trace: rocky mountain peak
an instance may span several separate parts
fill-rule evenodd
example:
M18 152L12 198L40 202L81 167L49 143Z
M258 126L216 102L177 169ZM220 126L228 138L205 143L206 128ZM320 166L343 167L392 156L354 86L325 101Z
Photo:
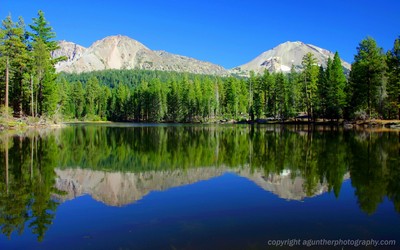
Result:
M66 64L64 63L69 63L75 60L83 55L86 50L86 48L80 45L70 42L63 40L62 40L58 42L58 46L61 48L57 50L52 52L52 57L55 58L63 56L67 57L67 60L62 63Z
M235 68L229 71L222 67L211 63L184 56L173 54L166 51L153 51L141 43L129 37L121 35L109 36L95 42L88 48L70 42L64 41L59 42L60 49L53 52L52 57L66 56L69 59L56 65L57 72L77 73L111 69L140 69L184 72L200 74L221 75L229 75L230 73L238 75L247 76L251 71L262 74L266 70L273 72L289 72L293 65L297 70L301 70L301 62L304 55L310 52L314 55L320 65L326 66L329 57L333 58L334 53L311 44L307 44L300 41L287 41L269 50L262 53L251 61ZM342 60L343 69L350 71L350 64Z
M307 44L299 41L292 42L288 41L262 53L251 61L232 70L233 73L243 75L248 75L250 71L262 74L265 69L271 72L289 72L293 65L297 70L301 69L301 65L302 59L304 55L310 52L315 56L319 65L326 66L328 58L334 58L334 53L322 48L316 46L311 44ZM350 64L342 60L342 64L345 70L350 70Z
M145 49L150 50L144 45L136 40L133 39L127 36L121 35L116 35L112 36L109 36L95 42L91 45L91 48L95 47L98 48L110 48L122 46L126 45L131 46L136 46L142 49Z
M66 55L68 58L73 57L73 60L59 63L56 68L58 72L78 73L110 69L137 69L158 70L184 72L202 74L223 75L227 75L228 71L222 67L214 64L197 60L193 58L177 55L163 51L153 51L141 43L129 37L120 35L109 36L93 43L91 46L78 56L72 56L74 52L69 48L71 43L60 43L60 49L55 51L55 55Z

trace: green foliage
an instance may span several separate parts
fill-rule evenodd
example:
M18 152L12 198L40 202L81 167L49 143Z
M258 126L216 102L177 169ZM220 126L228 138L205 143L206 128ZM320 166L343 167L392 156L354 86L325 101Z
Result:
M99 100L101 97L101 90L98 79L94 77L90 79L89 80L86 85L86 89L85 93L86 103L85 107L86 109L86 115L91 115L91 116L95 115L98 111L98 104Z
M237 118L239 107L238 109L239 103L239 91L238 80L235 78L229 78L224 87L225 87L226 95L225 103L226 109L226 114L227 114L229 118Z
M65 78L60 78L57 85L57 91L59 98L58 103L58 105L61 109L61 113L65 116L63 117L68 118L72 117L72 109L70 104L71 102L71 89L72 85L67 82Z
M398 176L399 157L394 154L398 154L399 146L398 142L400 138L397 133L385 133L387 134L364 132L350 138L349 143L349 148L351 155L350 173L352 178L352 186L356 189L355 193L358 198L358 203L362 210L369 214L374 213L379 205L387 194L393 199L395 207L399 208L399 200L394 193L398 191L398 185L393 183L394 179ZM389 182L391 186L388 186Z
M149 122L197 122L221 119L262 119L268 117L285 120L297 116L299 112L306 110L305 89L303 78L304 74L297 73L294 68L290 74L272 73L265 71L263 75L251 74L250 79L239 79L232 77L220 77L171 72L158 72L162 77L156 79L151 79L152 74L148 71L128 70L117 71L113 70L80 74L63 74L59 77L68 81L83 81L87 89L91 89L92 82L96 79L102 88L111 92L111 96L107 95L103 100L107 100L106 111L106 119L117 121L125 121L129 120ZM129 74L135 79L143 79L140 83L128 81L128 84L122 81ZM311 104L318 107L320 97L318 91L313 96ZM85 107L86 112L93 113L91 108ZM117 84L112 83L117 79L122 80ZM109 79L103 83L101 79ZM85 106L90 104L92 102L86 102ZM84 94L87 98L92 95ZM334 91L339 88L330 88Z
M82 117L84 108L84 101L85 101L84 97L85 93L81 82L78 81L73 84L71 88L72 89L71 94L71 100L70 98L72 110L74 117L74 118L79 119Z
M43 42L44 42L47 48L46 49L51 52L57 49L58 47L57 42L53 40L56 36L56 35L49 23L45 18L44 16L44 12L40 10L38 12L38 16L37 18L33 18L33 24L29 25L29 26L33 32L29 33L32 38L34 43Z
M374 39L368 37L362 41L357 48L357 53L354 58L354 62L352 65L352 70L350 74L350 88L348 89L351 93L350 108L353 113L358 110L366 110L368 117L372 117L373 114L377 112L378 114L382 115L382 98L384 94L384 75L386 66L385 59L382 48L378 47Z
M302 94L301 89L300 73L296 72L294 65L293 65L291 69L290 73L288 76L288 82L287 80L288 88L287 86L288 91L287 96L288 94L288 101L290 117L296 117L299 112L303 110L301 95Z
M387 83L388 101L388 118L396 118L396 112L397 114L397 119L400 119L400 38L397 38L394 43L393 49L387 52L387 60L386 60L388 68L387 71L387 75L388 79Z
M58 48L57 43L51 39L55 38L55 34L52 30L52 28L44 17L44 13L41 11L38 12L38 17L33 19L33 24L29 26L34 32L29 34L32 36L33 60L33 65L32 70L36 80L37 88L37 97L36 99L39 109L35 112L40 115L45 114L52 117L56 112L57 104L59 102L59 98L57 95L57 87L55 84L56 75L54 66L59 59L51 59L51 53Z
M327 103L327 112L326 117L332 119L338 119L343 117L343 111L346 105L346 95L345 91L347 83L343 70L338 52L336 52L330 69L328 64L328 80Z
M56 175L54 170L59 152L54 136L47 137L45 140L37 135L26 137L8 137L8 134L1 137L0 159L4 164L7 170L5 174L0 177L0 225L2 233L9 237L15 232L22 234L26 227L29 227L33 233L37 235L38 241L43 241L46 232L54 219L58 203L54 200L53 195L60 192L54 188Z
M384 133L325 131L321 132L315 131L301 132L289 126L284 131L277 127L227 126L170 126L134 127L126 128L102 126L77 126L64 129L60 135L59 141L64 147L59 156L61 169L76 166L87 169L113 171L121 171L142 173L148 171L161 171L179 169L225 166L235 169L247 166L254 171L263 171L266 176L281 173L285 169L295 177L304 178L303 190L309 195L315 195L318 184L327 183L329 191L332 191L338 198L344 177L350 172L360 207L367 213L373 213L386 194L398 208L400 200L397 196L399 171L396 170L399 163L398 152L398 133Z
M55 168L64 169L76 168L102 171L142 173L154 171L166 172L198 168L217 167L230 168L234 171L240 170L261 172L266 176L280 175L284 170L294 178L303 179L303 190L308 196L316 195L318 185L326 185L338 198L344 178L349 174L360 207L366 214L372 214L386 197L392 201L396 210L400 212L399 182L400 174L398 153L400 149L399 134L395 132L384 133L329 131L325 128L323 132L298 130L290 126L283 130L279 127L265 126L142 126L131 127L82 126L68 126L57 133L43 134L34 133L21 136L10 136L4 133L0 138L0 161L4 165L3 173L0 177L0 229L5 236L11 237L14 232L21 234L29 227L37 236L39 241L44 240L45 235L53 221L58 204L53 195L61 195L61 191L54 188L56 177Z
M345 90L347 85L347 81L343 71L340 58L338 53L336 51L333 61L329 57L326 69L321 66L320 67L318 79L318 90L319 94L318 111L318 116L329 119L338 119L343 117L344 109L346 105L346 94Z
M58 48L56 42L52 40L55 36L55 34L44 17L43 11L39 11L38 18L33 18L33 24L29 25L32 32L28 32L25 28L25 23L21 17L15 24L9 15L2 23L3 25L0 31L0 78L2 79L4 75L8 75L8 80L1 88L5 93L0 92L0 98L7 99L5 102L8 107L8 92L10 94L13 111L16 116L30 115L33 116L39 115L52 116L58 113L58 105L62 103L58 94L59 89L55 82L56 77L54 65L63 58L51 59L51 52Z
M26 101L26 96L24 93L27 89L25 80L24 82L24 75L28 69L29 58L27 49L26 49L25 26L23 19L20 17L18 22L13 22L11 17L9 14L2 22L2 28L0 34L0 64L1 74L0 72L1 79L6 78L6 74L8 74L8 80L4 84L4 93L0 93L1 99L5 98L8 106L10 100L12 105L11 106L16 114L20 115L23 111L23 102Z
M180 89L178 83L174 82L172 82L169 87L169 90L167 96L167 107L168 111L167 118L166 120L172 122L177 122L181 120L181 115L182 115L181 111L182 107Z
M288 104L287 85L283 73L278 73L275 78L275 85L276 91L275 89L276 97L276 106L277 112L276 114L279 119L284 120L289 116L288 108Z
M325 71L322 65L319 68L319 72L317 84L318 84L318 92L319 98L318 107L316 111L318 117L323 117L324 119L327 115L328 104L328 100L329 84L328 86L329 81L330 71L332 67L332 62L331 58L328 58L327 66Z
M262 89L262 85L259 77L255 77L254 72L251 72L250 77L248 81L250 92L250 109L249 113L252 120L254 120L254 118L260 119L262 116L263 110Z
M301 76L302 84L302 97L304 101L307 114L308 114L309 119L315 118L315 114L316 108L318 104L318 87L317 83L319 71L317 64L317 60L312 53L307 53L303 58L302 63L303 71Z
M57 78L54 65L65 58L51 58L52 52L58 48L53 29L40 10L29 26L30 30L26 30L23 19L13 23L11 16L2 21L0 32L0 101L13 109L14 116L29 115L33 116L60 117L68 119L159 122L203 122L224 119L249 120L264 119L290 119L306 112L310 120L318 118L337 119L359 116L364 113L375 116L393 118L400 117L399 70L399 38L395 42L393 50L388 51L386 60L380 48L371 37L360 42L350 74L350 83L347 82L338 53L328 63L326 68L318 68L316 59L311 52L303 57L301 72L296 72L294 65L288 74L265 72L261 75L251 74L249 79L230 77L223 77L174 72L135 70L110 70L76 74L61 73ZM388 66L387 75L387 87L385 81L385 61Z
M41 111L45 114L51 117L52 116L57 112L57 105L59 101L59 95L58 88L55 81L56 80L56 76L54 72L54 69L50 67L45 74L43 80L42 85L43 83L42 89L43 87L42 95L43 99L41 103L42 110Z

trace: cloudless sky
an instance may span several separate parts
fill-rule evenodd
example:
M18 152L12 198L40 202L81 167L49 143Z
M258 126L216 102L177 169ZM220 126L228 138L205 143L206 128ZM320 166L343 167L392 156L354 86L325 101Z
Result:
M343 59L351 63L356 52L356 48L361 40L368 36L372 36L385 51L392 48L394 41L400 34L400 0L288 0L284 1L276 0L230 0L197 1L193 0L30 0L0 0L0 17L2 21L10 12L15 20L21 15L27 24L31 23L32 18L37 16L38 10L44 10L46 18L57 34L57 40L71 41L87 47L94 42L107 36L121 34L137 40L153 50L162 50L218 64L230 68L246 63L262 53L286 41L300 41L338 52Z

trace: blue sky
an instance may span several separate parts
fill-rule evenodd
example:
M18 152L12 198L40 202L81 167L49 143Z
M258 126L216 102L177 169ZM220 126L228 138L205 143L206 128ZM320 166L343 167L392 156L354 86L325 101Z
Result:
M372 36L385 51L392 48L394 40L400 35L400 0L394 0L328 0L277 1L227 0L202 1L180 0L112 0L1 0L0 9L0 18L4 19L10 12L15 20L21 15L27 23L31 23L31 19L36 16L39 9L44 11L46 17L57 34L57 39L72 41L87 47L96 41L110 35L122 34L137 40L153 50L163 50L218 64L230 68L246 63L261 53L286 41L303 41L333 51L338 51L342 58L351 63L355 54L358 43L367 36Z

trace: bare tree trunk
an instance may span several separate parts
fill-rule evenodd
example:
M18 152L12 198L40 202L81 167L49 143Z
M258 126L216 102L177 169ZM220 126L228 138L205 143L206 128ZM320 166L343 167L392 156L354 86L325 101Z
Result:
M30 78L31 96L31 116L34 117L35 117L34 106L34 96L33 81L33 77L31 74Z
M39 104L39 115L41 116L43 113L43 91L42 78L40 78L41 80L39 82L39 99L37 101Z
M6 74L5 91L5 116L8 117L8 113L9 97L9 59L7 56L6 69Z
M36 93L36 97L35 110L35 114L37 117L38 111L38 91Z

